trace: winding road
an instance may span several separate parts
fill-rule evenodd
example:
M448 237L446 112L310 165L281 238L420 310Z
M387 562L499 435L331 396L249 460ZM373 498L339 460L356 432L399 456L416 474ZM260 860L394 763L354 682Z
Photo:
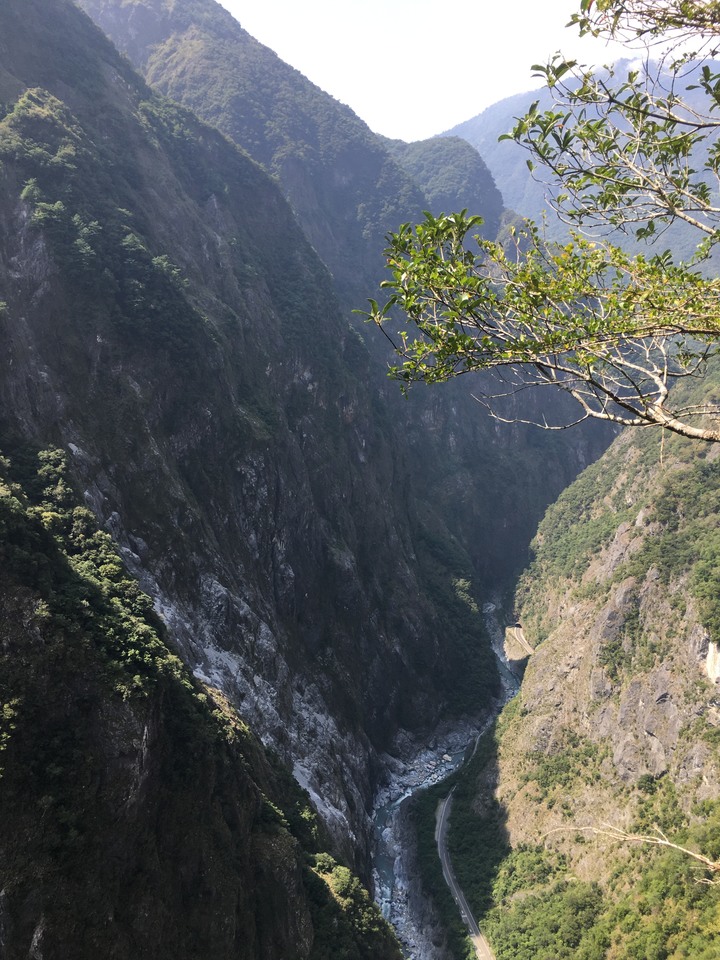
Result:
M517 625L506 627L506 635L509 641L513 641L529 656L534 655L535 650L526 639L522 628L518 623Z
M436 826L435 837L445 879L457 904L464 922L469 929L471 938L475 946L479 960L495 960L495 957L480 929L471 911L464 895L455 877L447 848L447 830L454 786L450 793L438 806L436 816Z

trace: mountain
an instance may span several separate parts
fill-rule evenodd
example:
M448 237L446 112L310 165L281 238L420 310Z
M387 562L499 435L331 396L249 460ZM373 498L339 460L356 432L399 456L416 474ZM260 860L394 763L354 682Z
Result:
M598 455L610 439L603 431L548 435L517 425L504 429L486 417L472 397L472 384L451 384L440 395L417 388L406 402L384 374L392 357L385 338L362 322L353 311L366 307L368 297L380 297L385 236L402 222L412 222L439 200L459 209L486 197L489 227L501 220L501 199L482 162L457 139L446 145L425 143L402 148L374 135L349 109L328 96L246 33L214 0L134 0L81 0L81 4L158 90L178 100L217 127L275 176L307 235L329 270L340 305L376 360L370 374L406 450L409 470L430 529L422 537L432 541L440 524L468 556L478 584L493 589L519 570L541 512L575 474ZM562 420L563 401L549 395L534 401L539 417ZM481 392L489 387L488 381L474 381ZM535 453L541 446L546 452L540 461Z
M0 9L0 234L1 442L7 515L3 522L3 759L2 826L3 952L40 955L127 955L204 954L191 937L205 938L222 954L270 958L293 942L296 956L311 956L323 943L312 903L333 905L322 876L342 887L345 906L364 902L351 877L326 857L306 876L302 849L286 824L298 802L312 820L307 796L288 786L287 764L313 795L330 835L324 844L367 875L368 808L380 770L379 756L400 726L417 731L431 727L455 697L488 697L496 681L491 661L475 645L477 619L453 585L464 561L443 529L434 531L435 569L442 609L426 596L416 555L411 477L386 412L367 382L370 357L340 314L326 270L303 236L284 198L262 170L221 135L150 91L91 22L65 0L12 0ZM178 915L204 876L206 904ZM219 911L228 924L209 937ZM195 674L194 682L176 659L178 652ZM272 767L257 737L277 756ZM373 955L372 937L357 949ZM228 889L219 906L213 890ZM123 906L110 920L109 903Z
M643 431L630 431L617 439L605 455L562 494L539 526L532 563L520 580L514 612L532 649L519 694L506 708L454 795L451 847L456 871L500 960L529 960L541 955L592 960L614 957L715 957L720 949L717 915L720 893L714 873L670 843L717 861L720 808L720 752L718 700L720 621L718 602L720 475L717 449ZM694 388L695 396L718 393L717 371Z
M516 214L543 224L546 236L553 240L564 240L571 228L554 213L551 204L559 192L551 177L538 162L532 174L526 164L530 155L513 140L499 140L502 136L511 132L517 120L525 115L533 103L537 102L539 113L559 109L551 90L542 88L503 99L487 108L479 114L441 134L441 138L463 138L482 155L507 205ZM669 90L676 87L685 103L702 115L708 111L707 102L701 84L697 82L700 63L685 63L676 78L661 64L651 60L645 66L652 87L659 76L660 89ZM694 254L698 239L696 230L679 219L659 231L653 243L659 250L671 250L676 258L689 258ZM613 241L630 250L642 251L647 249L646 242L636 241L633 229L626 232L616 231L612 236ZM638 60L621 59L612 65L616 83L638 69ZM712 139L695 148L693 160L697 171L703 171ZM713 255L706 268L711 273L718 270L718 255ZM704 177L712 194L717 198L717 186L712 176ZM708 58L701 63L712 71L718 70L720 64ZM483 208L479 206L469 211L483 213ZM600 228L599 233L606 237L606 231ZM585 230L593 229L586 223Z
M500 230L504 209L504 201L493 177L479 152L460 137L435 137L421 142L386 141L390 153L421 189L429 204L431 213L437 214L457 211L459 202L464 203L467 209L482 211L484 221L482 234L490 238L495 238Z
M546 187L531 176L526 164L527 154L512 140L499 141L500 137L512 130L516 120L527 112L533 102L538 101L539 111L551 109L553 102L550 90L542 89L505 98L485 109L481 113L441 134L442 138L463 138L478 151L487 165L508 207L519 215L540 222L544 214L548 216L551 212L545 199ZM549 215L551 230L555 218Z
M328 841L306 796L278 761L270 757L220 692L197 684L168 645L168 636L151 603L126 572L113 542L73 491L65 452L53 448L34 453L27 447L0 461L0 603L2 647L0 651L0 811L0 942L3 957L158 958L207 956L273 960L279 956L326 958L337 956L401 958L393 937L357 880L322 850Z
M222 91L222 111L249 112L248 143L239 145L149 87L90 19L68 0L7 0L0 8L0 409L3 646L0 823L0 939L7 956L109 956L395 957L398 948L351 869L369 882L372 799L385 774L385 754L431 731L440 720L488 710L499 687L476 603L519 568L538 514L565 483L606 444L606 437L583 434L560 440L483 419L464 387L405 401L385 379L386 350L351 323L350 304L383 259L374 243L390 223L427 205L421 190L360 121L256 45L213 4L131 2L106 7L156 73L169 63L168 83L193 73L189 90ZM238 71L238 87L224 83L229 64Z
M375 280L381 269L384 236L406 215L419 216L423 206L422 192L389 155L380 141L349 108L334 100L248 34L232 16L213 0L144 0L127 4L109 0L83 0L81 5L140 70L154 88L186 106L227 135L277 178L308 238L333 275L342 298L351 297L354 307L366 303L368 278Z

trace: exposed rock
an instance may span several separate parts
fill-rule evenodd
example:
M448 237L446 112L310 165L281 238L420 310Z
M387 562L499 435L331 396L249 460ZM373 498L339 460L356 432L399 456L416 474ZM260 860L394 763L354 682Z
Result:
M718 722L715 686L718 676L718 647L703 624L703 614L693 590L692 568L680 567L680 574L669 578L653 545L659 540L669 552L676 546L657 518L663 496L671 498L679 517L676 538L680 539L692 513L715 502L711 476L706 494L698 485L697 503L683 505L682 466L666 456L664 471L640 469L634 438L623 436L588 475L587 490L597 488L602 470L602 493L583 504L583 522L605 524L610 531L603 542L589 542L580 561L571 566L556 543L545 538L565 536L556 512L539 529L537 562L525 579L519 611L532 644L538 633L541 640L529 661L519 696L522 706L504 732L500 745L497 794L504 807L512 845L536 842L542 837L569 856L577 875L598 878L620 854L610 849L595 862L572 836L572 826L630 826L655 784L662 784L690 819L701 801L720 796L717 746L704 733ZM569 549L578 551L582 533L568 530ZM563 761L560 767L544 766L545 758ZM570 502L574 508L579 495L570 488ZM624 517L632 514L612 527L612 516ZM562 577L556 571L559 563L566 564Z
M707 641L707 653L705 666L708 678L716 684L720 679L720 646L713 641ZM691 638L691 648L693 645Z

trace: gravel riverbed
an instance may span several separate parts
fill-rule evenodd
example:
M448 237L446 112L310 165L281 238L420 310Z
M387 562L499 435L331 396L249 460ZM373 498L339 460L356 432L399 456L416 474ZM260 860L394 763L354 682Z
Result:
M504 704L517 692L518 682L508 668L503 649L504 628L500 622L498 606L487 602L483 608L486 629L499 662L503 693L502 697L476 717L439 727L429 742L418 746L410 737L398 738L392 755L385 755L383 759L388 776L386 783L377 794L373 814L376 837L373 875L376 899L385 917L395 928L408 960L446 960L444 933L431 903L423 894L416 867L415 836L409 821L406 801L417 791L441 781L461 765L480 734L492 721Z

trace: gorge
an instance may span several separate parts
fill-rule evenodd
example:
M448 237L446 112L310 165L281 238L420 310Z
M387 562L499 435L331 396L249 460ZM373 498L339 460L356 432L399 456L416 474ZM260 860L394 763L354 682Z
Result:
M376 137L360 120L254 40L213 0L3 0L0 18L0 955L15 958L399 958L400 945L372 903L373 806L395 772L429 740L448 750L447 730L468 742L502 700L502 684L482 608L502 592L508 623L517 612L534 646L522 690L465 773L454 815L474 836L492 828L501 841L480 866L465 857L477 844L449 839L464 889L513 960L523 957L496 906L512 917L537 901L565 903L571 885L605 884L569 957L632 956L607 944L639 941L659 916L665 943L697 921L695 951L713 948L711 889L705 902L678 892L670 920L648 893L638 930L621 913L636 861L616 863L599 840L604 867L575 829L609 820L631 827L634 814L712 848L718 786L715 580L716 456L687 445L587 428L551 434L485 417L464 383L403 396L387 378L388 344L357 315L382 279L384 234L429 209L482 205L488 237L496 235L510 214L482 158L454 137L408 145ZM422 869L438 956L461 960L462 937L445 934L441 891ZM563 402L540 394L528 400L542 417ZM570 823L573 833L545 846L543 838Z

